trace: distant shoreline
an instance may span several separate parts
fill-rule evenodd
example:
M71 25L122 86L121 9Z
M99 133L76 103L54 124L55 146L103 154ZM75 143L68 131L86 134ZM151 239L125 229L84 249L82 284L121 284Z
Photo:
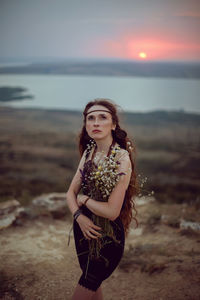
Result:
M21 65L16 65L4 66L0 65L0 74L30 74L59 75L76 75L109 76L120 76L143 77L175 78L185 78L200 79L200 63L193 63L185 62L187 63L173 62L142 62L120 61L119 62L113 61L72 62L62 61L64 62L46 62L32 63Z

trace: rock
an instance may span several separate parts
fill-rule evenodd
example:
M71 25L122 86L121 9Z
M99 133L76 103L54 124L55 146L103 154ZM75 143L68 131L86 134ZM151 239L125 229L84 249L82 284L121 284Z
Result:
M191 229L195 231L200 231L200 223L196 222L186 221L182 219L180 223L180 229Z
M160 273L168 266L164 263L148 262L141 267L141 272L146 272L150 274L148 275L150 275L156 272L159 273Z
M22 214L24 210L24 209L17 200L13 199L14 200L10 200L3 202L0 203L0 230L4 228L6 228L13 224Z
M162 215L161 218L161 222L166 225L176 228L179 228L180 226L180 221L178 217L169 215Z
M6 228L12 225L24 225L24 219L28 219L30 220L35 219L41 216L49 216L55 218L61 218L65 216L69 213L66 200L66 193L52 193L50 194L45 194L33 199L32 204L27 207L22 207L18 201L14 199L0 203L0 229Z
M142 235L143 231L143 228L139 227L140 228L130 228L129 235L132 236L138 236Z
M151 196L143 196L139 197L135 197L135 200L136 206L141 206L146 205L150 203L155 202L155 197Z
M160 223L161 218L161 214L158 212L153 213L152 216L151 214L147 220L147 224L150 225L155 225L159 223Z
M40 215L38 210L34 205L30 205L26 207L24 207L24 211L22 212L22 216L24 219L33 220L37 218L38 218L39 214Z
M55 218L61 218L69 214L69 211L67 206L66 197L66 193L53 193L49 194L45 194L33 199L32 203L39 215L50 215L54 217Z

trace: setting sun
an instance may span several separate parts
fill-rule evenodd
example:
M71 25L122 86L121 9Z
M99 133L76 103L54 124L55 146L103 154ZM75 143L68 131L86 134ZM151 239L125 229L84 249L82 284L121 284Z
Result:
M139 55L140 58L145 59L147 58L147 54L143 52L140 52Z

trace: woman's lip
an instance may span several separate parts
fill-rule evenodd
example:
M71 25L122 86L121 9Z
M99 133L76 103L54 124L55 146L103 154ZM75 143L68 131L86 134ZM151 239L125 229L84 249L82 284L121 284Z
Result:
M91 131L94 133L101 132L100 130L96 129L96 130Z

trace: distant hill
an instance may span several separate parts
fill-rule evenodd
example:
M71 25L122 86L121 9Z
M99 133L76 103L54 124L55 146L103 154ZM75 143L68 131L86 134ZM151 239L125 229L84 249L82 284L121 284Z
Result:
M72 132L76 132L81 128L82 122L83 117L82 112L74 110L61 110L57 109L51 110L52 109L22 108L0 107L0 116L11 115L15 116L17 122L23 114L23 120L19 121L26 127L26 120L28 121L27 126L31 121L35 122L36 119L44 125L45 130L52 130L52 128L62 127L63 131ZM120 112L119 115L122 122L121 123L125 126L151 126L155 127L160 126L172 126L175 124L183 125L184 127L189 126L195 126L200 127L200 114L190 113L183 111L178 111L156 110L158 111L144 112ZM17 129L18 122L15 125ZM34 125L39 125L39 122ZM27 114L28 118L25 117Z
M152 125L156 126L158 125L162 125L166 126L168 124L173 124L172 125L177 123L179 124L183 124L184 126L191 125L196 126L200 126L200 114L189 113L184 111L177 111L157 110L159 111L155 111L144 113L130 113L126 112L125 114L126 118L126 123L133 125Z
M28 64L29 65L0 67L0 74L44 74L48 75L55 74L85 75L98 76L125 76L148 77L155 77L178 78L200 78L200 63L196 63L164 62L143 62L121 61L111 61L105 62L101 61L83 62L44 62Z

